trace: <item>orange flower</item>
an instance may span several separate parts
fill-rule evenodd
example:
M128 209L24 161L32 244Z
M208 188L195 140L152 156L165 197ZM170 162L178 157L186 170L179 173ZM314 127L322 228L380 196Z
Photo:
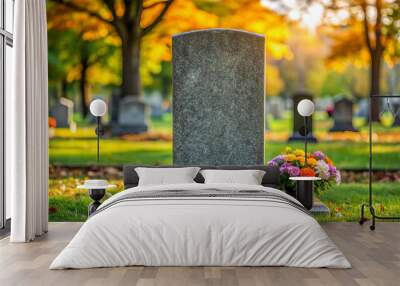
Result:
M307 164L312 165L310 166L315 166L317 164L317 160L313 158L307 158Z
M302 168L300 171L300 176L305 177L314 177L316 175L314 170L312 168L306 167L307 168Z
M50 128L55 128L57 124L56 119L53 117L49 117L48 120L48 124Z

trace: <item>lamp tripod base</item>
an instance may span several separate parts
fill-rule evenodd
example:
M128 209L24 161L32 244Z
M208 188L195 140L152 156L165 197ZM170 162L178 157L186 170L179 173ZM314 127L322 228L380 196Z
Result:
M368 204L362 204L361 207L361 216L359 222L360 225L362 225L369 220L369 219L364 216L365 212L365 208L368 208L370 212L371 216L371 221L370 230L375 230L376 226L376 219L385 220L400 220L400 217L390 217L380 216L376 215L375 209L372 205Z
M90 198L94 201L88 206L88 216L91 216L97 209L101 204L100 200L103 198L106 192L106 190L104 189L91 189L89 190L89 194Z

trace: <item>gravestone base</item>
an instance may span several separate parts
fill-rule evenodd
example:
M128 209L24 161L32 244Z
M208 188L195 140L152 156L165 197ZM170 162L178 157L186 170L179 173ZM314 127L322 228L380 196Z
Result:
M298 132L294 132L290 138L289 136L288 142L294 142L299 141L304 142L304 136L303 136ZM317 139L314 135L310 134L308 134L307 137L308 142L311 143L317 143Z
M341 123L339 124L334 124L334 126L328 131L331 132L338 132L347 131L358 132L358 130L354 127L352 123Z
M148 126L144 124L142 125L120 125L116 123L112 123L110 126L112 136L118 136L130 134L139 134L144 133L148 131Z

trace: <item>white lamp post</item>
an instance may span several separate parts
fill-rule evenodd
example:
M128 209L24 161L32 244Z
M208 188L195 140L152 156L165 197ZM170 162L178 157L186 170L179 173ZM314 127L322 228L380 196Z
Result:
M99 143L100 137L104 134L104 130L101 126L101 117L105 115L107 111L107 106L105 102L101 99L96 99L91 102L90 107L90 111L92 115L96 117L97 121L97 127L95 132L97 136L97 163L99 163Z
M309 130L308 129L308 119L314 112L315 108L314 104L311 100L307 99L304 99L299 102L297 106L297 110L300 115L304 117L304 130L301 130L305 139L305 166L307 166L307 138Z

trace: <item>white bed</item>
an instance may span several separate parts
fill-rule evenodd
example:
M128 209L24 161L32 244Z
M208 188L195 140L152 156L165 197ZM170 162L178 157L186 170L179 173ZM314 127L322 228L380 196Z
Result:
M86 221L74 238L52 263L49 269L108 267L135 265L156 266L277 266L351 268L350 263L327 235L315 219L297 206L298 201L278 190L262 186L231 184L194 184L181 184L137 187L128 189L111 197L101 205L97 213ZM218 197L220 196L203 196L177 195L170 197L134 197L139 194L175 191L205 193L226 192L230 193L239 192L250 195ZM252 196L252 191L263 191L268 199Z

